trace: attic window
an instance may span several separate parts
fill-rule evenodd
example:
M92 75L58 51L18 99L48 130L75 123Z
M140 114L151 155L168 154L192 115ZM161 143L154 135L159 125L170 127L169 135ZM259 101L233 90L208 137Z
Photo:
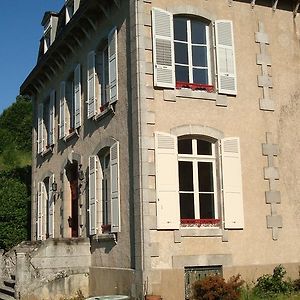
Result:
M65 5L66 11L65 9L66 15L66 24L68 23L77 10L79 6L79 0L67 0L65 1Z

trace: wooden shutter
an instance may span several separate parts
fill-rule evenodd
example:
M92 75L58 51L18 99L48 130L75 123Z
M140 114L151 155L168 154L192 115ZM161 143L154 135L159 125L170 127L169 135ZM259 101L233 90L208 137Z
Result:
M173 30L173 15L166 11L157 8L153 8L152 11L153 52L154 80L154 85L160 87L175 88L175 72L174 53Z
M166 133L157 132L155 135L155 152L156 174L156 189L157 211L157 229L179 229L180 223L179 193L178 163L177 146L177 137Z
M78 64L75 69L74 74L74 127L77 128L81 126L81 68L80 64Z
M39 240L43 240L47 237L45 236L46 230L46 225L45 221L46 211L47 193L46 188L44 182L39 182L38 185L38 214L37 239Z
M49 114L49 129L48 136L49 144L50 146L54 144L55 142L55 90L52 90L50 94Z
M215 32L217 64L218 89L219 93L235 95L237 94L237 90L235 60L234 44L233 31L233 26L232 21L224 20L217 20L215 23Z
M89 157L89 233L90 235L94 235L98 233L99 228L98 226L99 222L98 217L99 219L99 198L98 200L99 193L98 186L103 183L97 179L99 179L100 168L100 164L98 156L94 155Z
M111 104L117 101L118 99L118 59L117 55L118 51L117 42L117 29L115 28L109 33L108 38L108 60L109 70L109 101Z
M52 188L52 184L55 182L55 178L54 174L52 174L49 179L49 190L48 209L48 222L49 238L53 238L54 236L54 212L55 214L54 206L55 202L54 201L54 192Z
M222 166L223 184L224 214L225 222L225 229L240 229L244 228L244 215L243 206L242 183L241 168L240 149L239 138L235 137L221 139Z
M42 182L38 182L37 202L37 240L42 240L42 186Z
M87 72L87 116L88 118L92 118L96 113L96 106L95 79L96 79L95 72L95 53L96 52L92 51L88 53Z
M60 104L59 109L60 107L59 114L59 137L60 139L65 137L66 129L66 117L65 113L66 107L66 85L64 81L60 83Z
M43 103L40 103L38 106L38 153L42 153L44 149L44 128L43 111Z
M111 185L110 189L111 195L111 232L120 232L121 230L120 215L120 198L119 165L119 142L116 142L111 146L110 151L110 181Z

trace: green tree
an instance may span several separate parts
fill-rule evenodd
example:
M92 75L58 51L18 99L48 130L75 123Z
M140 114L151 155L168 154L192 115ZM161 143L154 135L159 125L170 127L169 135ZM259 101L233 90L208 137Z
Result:
M0 208L1 206L0 215L0 248L7 250L12 247L16 245L20 242L29 238L28 213L30 205L30 196L29 198L26 185L17 178L9 178L7 175L9 174L1 174L0 179Z

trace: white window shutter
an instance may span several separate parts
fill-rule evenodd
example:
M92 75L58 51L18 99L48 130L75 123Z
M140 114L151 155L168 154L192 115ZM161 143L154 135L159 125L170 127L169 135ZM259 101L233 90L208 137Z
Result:
M59 137L60 139L65 137L66 133L66 113L65 115L66 107L66 84L63 80L60 85L60 95L59 114Z
M178 165L177 142L177 137L166 133L157 132L155 135L155 154L156 176L156 189L157 211L157 229L179 229L180 225L179 191Z
M154 85L160 87L171 88L175 88L175 72L174 53L173 30L173 15L170 13L161 9L153 8L152 11L153 52L153 56L154 78Z
M98 217L97 213L98 209L97 188L97 174L99 170L97 169L98 163L97 164L98 158L98 156L94 155L93 155L89 157L89 229L90 235L93 235L97 233L97 229Z
M96 77L95 70L95 51L92 51L88 53L87 70L87 116L88 118L92 118L96 113L96 103L95 82Z
M81 68L80 64L78 64L75 69L74 74L74 127L77 128L81 126Z
M43 111L43 103L40 103L38 106L38 153L42 153L44 149L44 128Z
M38 182L37 202L37 240L42 240L42 182Z
M52 188L53 183L55 182L55 178L54 174L52 174L49 179L49 190L48 209L48 222L49 238L53 238L54 236L54 216L55 212L54 207L55 204L54 199L54 192Z
M232 137L230 138L221 139L222 166L223 188L224 209L225 227L227 229L244 229L244 214L243 205L242 182L241 166L240 149L239 137Z
M237 83L236 74L235 57L234 44L233 29L233 25L232 21L226 20L216 20L215 23L215 32L216 48L217 68L218 88L218 92L224 94L237 95Z
M55 142L55 90L52 90L50 94L49 114L49 130L48 134L49 146L53 145Z
M117 33L117 29L113 27L113 30L109 33L108 38L108 57L109 63L108 61L109 69L109 99L110 105L118 100L118 60Z
M120 232L121 230L120 215L120 184L119 179L120 181L119 172L119 142L117 141L111 146L110 151L110 167L111 199L111 232Z

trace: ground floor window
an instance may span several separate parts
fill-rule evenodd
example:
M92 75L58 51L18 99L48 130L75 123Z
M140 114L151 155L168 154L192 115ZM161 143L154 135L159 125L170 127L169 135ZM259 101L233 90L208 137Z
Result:
M185 290L185 299L187 300L191 300L193 295L193 292L192 287L195 282L204 278L208 276L218 275L222 276L222 266L210 266L190 267L186 267L184 270Z

